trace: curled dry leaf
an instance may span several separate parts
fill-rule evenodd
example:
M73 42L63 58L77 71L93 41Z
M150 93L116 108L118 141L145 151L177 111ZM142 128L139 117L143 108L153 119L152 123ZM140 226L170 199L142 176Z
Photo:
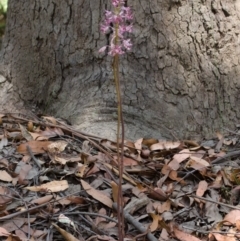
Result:
M164 141L159 141L159 142L150 146L150 150L152 151L159 150L169 150L178 148L181 144L181 142L176 141L178 142Z
M64 238L65 240L70 241L78 241L80 240L74 237L74 236L58 226L57 224L53 223L52 224L61 234Z
M111 237L112 236L102 235L96 235L97 240L102 241L115 241L117 240Z
M56 198L55 196L55 200L56 200L58 204L60 204L64 206L66 206L72 203L70 202L72 201L68 200L67 196L66 198L63 198L58 195L57 196Z
M63 181L54 181L43 184L39 186L25 187L25 189L32 191L36 191L36 192L40 191L44 191L57 192L66 190L69 186L68 187L68 182L65 180L61 180Z
M27 179L29 173L32 169L32 166L24 163L25 162L20 161L18 164L16 170L15 168L15 172L19 174L18 177L18 183L21 184L27 184L26 180L24 179Z
M215 237L216 241L237 241L237 239L238 238L234 237L234 233L232 233L231 237L230 235L226 236L222 235L218 233L213 233L211 234ZM229 232L228 232L229 234L231 233Z
M54 162L59 163L62 165L65 165L68 161L68 160L62 157L60 157L56 155L54 157Z
M188 196L184 196L176 199L176 204L177 202L178 206L183 207L189 207L193 204L194 200L194 199Z
M169 174L172 169L167 165L166 164L162 167L161 172L162 174L167 175Z
M6 240L4 241L27 241L25 240L30 241L34 241L36 240L32 237L31 233L32 235L32 230L33 229L29 228L29 232L27 231L28 232L23 232L26 230L22 230L22 226L21 228L19 227L20 228L16 229L14 233L16 234L14 235L15 234L10 234ZM29 240L26 234L27 233L29 233L29 238L31 235L31 237Z
M134 143L130 141L125 141L124 144L126 151L128 151L128 153L136 154L137 151L135 147L135 143Z
M239 232L240 229L240 219L236 221L236 227Z
M170 240L169 234L167 230L168 229L163 228L160 236L159 240Z
M160 189L163 185L163 184L167 179L170 173L170 171L167 173L163 175L165 176L163 176L158 180L157 185Z
M24 218L15 218L13 219L8 221L8 222L1 225L3 229L4 227L8 232L12 232L19 229L23 226L26 221Z
M150 147L150 146L159 142L157 139L151 138L147 138L149 139L144 138L142 141L142 145L144 145Z
M198 150L200 151L192 152L191 153L191 157L194 157L203 158L206 153L206 151L202 150Z
M231 174L230 166L229 168L225 168L224 172L223 169L221 172L223 180L225 186L232 186L231 182L229 180L229 176L231 175L230 172Z
M183 150L173 156L173 159L177 161L179 163L180 163L188 158L189 158L189 157L191 154L189 149L183 149Z
M123 160L123 165L126 167L137 166L139 163L133 159L132 158L126 157L124 155ZM115 161L116 164L118 162L118 158L116 154L114 157L113 155L113 157Z
M57 122L55 118L50 116L42 116L43 119L55 125L57 124Z
M138 165L138 162L132 159L133 158L124 157L123 160L123 165L126 166L134 166Z
M0 115L0 125L4 124L3 123L3 119L1 118L4 116Z
M222 184L222 176L221 172L218 172L214 181L212 182L211 187L214 188L221 188Z
M48 147L52 142L48 141L30 141L19 145L17 149L17 151L21 154L28 154L27 145L29 146L33 153L34 154L38 154L45 153L45 151L46 151Z
M152 198L156 200L162 201L166 201L168 198L167 194L161 189L159 188L154 188L154 190L150 189L149 189L148 193L150 198Z
M214 149L210 149L209 151L208 149L208 154L210 158L213 157L222 157L226 155L226 152L222 151L221 151L218 153L216 153Z
M25 225L21 227L21 229L22 232L24 233L20 233L20 232L18 234L23 236L22 237L24 237L24 234L26 238L26 239L24 239L25 241L27 238L25 234L27 234L27 233L31 234L32 238L31 240L33 240L34 237L39 237L39 236L44 234L44 232L39 230L34 229L27 227L29 226L25 224ZM17 232L16 232L17 230L14 232L17 234ZM17 231L20 231L20 230L19 230Z
M1 227L0 228L0 236L9 236L10 234L7 230Z
M52 128L47 127L45 130L41 131L40 132L41 135L44 136L51 138L49 137L61 136L65 134L63 132L62 129L56 127Z
M94 174L99 173L100 170L98 165L94 163L93 165L89 165L87 169L86 169L84 173L84 177L88 177ZM79 166L79 163L78 164Z
M59 128L55 127L56 128L50 128L48 127L44 130L35 130L35 132L30 132L31 135L34 140L48 140L48 139L53 137L60 136L64 135L63 131Z
M190 167L196 170L200 170L202 168L208 167L210 164L206 161L203 159L196 157L191 156L190 160L187 162L186 166L189 167Z
M13 180L11 176L4 170L0 170L0 180L7 182L11 182Z
M226 145L231 145L233 141L230 139L224 139L223 144Z
M33 122L31 121L29 121L27 126L27 130L30 132L33 131L34 127Z
M90 154L92 148L89 141L85 140L82 144L82 152L89 154Z
M64 141L56 141L58 142L54 142L48 145L48 151L51 153L59 153L64 151L66 146L67 146L68 143Z
M176 237L178 239L181 241L201 241L201 240L194 236L190 234L184 232L180 230L175 226L173 228L173 233Z
M178 177L178 175L176 171L174 170L169 173L169 178L171 178L171 179L182 183L183 185L185 183L183 179L182 181L182 178Z
M97 218L96 216L95 222L94 222L97 227L100 222L104 222L107 220L105 218L98 216ZM98 211L98 214L105 215L107 215L106 209L102 208Z
M24 138L28 141L34 140L33 139L32 137L25 127L20 124L19 125L20 129L23 137Z
M89 166L85 165L84 165L80 163L78 165L77 171L76 169L75 174L78 178L79 177L83 178L86 172L86 168Z
M158 222L162 220L162 218L157 214L151 213L150 216L151 216L153 220L151 226L150 224L150 228L151 232L154 232L158 227Z
M17 131L11 131L13 132L9 132L8 131L7 136L8 139L21 140L23 138L22 133Z
M54 195L46 195L42 197L37 199L32 200L31 203L37 204L40 205L44 203L46 203L52 200L53 196Z
M179 162L176 160L174 159L168 163L167 166L172 170L178 170L180 166Z
M204 180L202 181L200 181L198 185L198 190L197 188L196 194L197 196L201 196L202 197L207 189L208 187L208 183Z
M231 198L230 200L232 204L237 204L239 203L240 191L240 187L239 185L237 186L231 190L230 195L231 193Z
M37 133L29 132L32 137L33 140L44 141L44 140L48 140L49 138L50 137L46 137L42 136Z
M70 196L66 198L68 199L66 200L68 200L73 204L85 204L88 202L82 197L74 196Z
M109 140L103 139L102 141L101 139L101 144L108 149L116 151L117 149L116 144L113 142Z
M92 187L86 182L82 180L81 179L81 183L85 191L91 196L95 199L102 203L103 204L109 207L110 208L112 208L112 204L113 204L112 200L106 196L103 192L97 190Z
M60 214L58 218L58 220L60 223L67 224L73 227L75 231L76 229L74 223L72 220L63 214Z
M161 214L166 211L170 211L171 207L171 201L169 200L165 201L167 202L161 203L156 204L158 203L154 204L156 205L153 204L155 209L156 209L157 213L160 213Z
M114 182L112 180L111 184L112 190L112 194L114 202L117 202L118 198L118 185Z
M219 140L223 139L224 137L220 132L216 132L216 136L217 136Z
M14 198L12 198L12 194L11 190L6 187L0 186L0 204L1 206L10 202L12 202L10 201Z
M137 140L134 144L134 145L137 150L139 154L141 153L142 145L143 138L141 138Z
M113 227L116 227L116 223L114 222L109 222L103 221L101 222L97 225L98 229L103 230L105 230L110 233L113 234L113 233L116 234L116 228ZM99 240L101 240L100 238Z
M225 225L230 224L236 224L237 221L240 220L240 210L233 210L231 211L225 216L223 220Z
M147 159L150 155L151 151L149 149L143 148L141 152L141 157L145 159Z
M60 163L58 164L64 165L69 162L77 162L81 161L81 157L79 156L73 156L67 155L60 153L62 154L55 154L52 161L55 163Z
M173 213L168 211L166 212L164 212L161 216L163 220L160 221L160 227L162 228L164 228L168 225L164 222L169 221L170 221L174 219Z

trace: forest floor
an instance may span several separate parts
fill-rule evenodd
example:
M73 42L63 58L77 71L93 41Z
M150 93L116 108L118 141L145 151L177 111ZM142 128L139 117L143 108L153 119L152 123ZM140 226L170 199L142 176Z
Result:
M41 116L29 117L16 114L1 114L0 119L0 230L1 240L17 241L22 240L103 240L118 240L117 215L113 203L117 201L118 184L117 145L112 141L83 133L52 117ZM240 130L233 130L227 137L217 132L216 139L208 140L198 143L193 140L168 141L142 138L134 142L126 141L124 149L124 173L122 186L123 192L125 224L125 240L163 240L198 241L202 240L233 241L238 240L240 236L240 206L238 206L240 194L240 161L238 157L240 153Z

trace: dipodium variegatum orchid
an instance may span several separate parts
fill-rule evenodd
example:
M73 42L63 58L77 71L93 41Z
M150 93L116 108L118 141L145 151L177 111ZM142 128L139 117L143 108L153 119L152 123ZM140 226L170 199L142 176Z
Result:
M111 34L111 39L109 44L101 48L98 52L105 52L107 49L109 55L113 56L113 72L116 88L118 108L118 114L117 137L117 150L119 173L118 194L117 203L118 221L119 241L124 241L124 225L123 206L122 187L123 165L124 141L124 123L122 107L121 93L120 89L119 70L119 56L125 53L126 51L131 49L132 45L131 40L127 37L128 33L131 33L133 28L132 23L133 16L130 8L125 5L126 0L111 0L112 6L112 11L106 10L105 13L105 19L101 27L101 31L105 34ZM120 145L119 141L120 133L120 122L121 124L122 135L121 138L121 159L119 149Z
M112 32L112 34L109 46L105 46L100 49L99 52L105 52L107 48L109 50L108 54L112 56L115 56L116 54L120 55L124 54L126 50L130 50L132 46L131 40L128 38L126 38L127 34L132 32L133 28L132 24L133 16L132 12L130 8L125 6L125 0L112 0L112 5L113 9L112 11L106 10L105 11L105 17L104 21L101 26L101 31L105 34L109 34L107 33Z

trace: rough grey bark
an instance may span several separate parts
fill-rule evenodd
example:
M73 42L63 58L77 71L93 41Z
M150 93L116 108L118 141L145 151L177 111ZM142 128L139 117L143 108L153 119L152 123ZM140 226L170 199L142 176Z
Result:
M233 128L240 116L240 109L238 105L240 97L240 36L240 0L153 0L149 1L136 0L127 3L133 7L135 16L133 40L134 44L133 51L121 58L121 75L124 104L124 115L127 128L126 133L128 137L132 139L144 136L172 138L174 134L178 138L210 137L217 130L224 128ZM22 100L26 104L36 105L46 113L65 118L82 130L113 138L115 134L117 116L116 112L115 89L112 77L111 60L110 56L103 56L98 53L98 49L107 43L108 39L99 33L99 24L103 16L104 9L110 6L108 0L9 0L9 5L7 26L2 53L2 73L13 86L14 98Z

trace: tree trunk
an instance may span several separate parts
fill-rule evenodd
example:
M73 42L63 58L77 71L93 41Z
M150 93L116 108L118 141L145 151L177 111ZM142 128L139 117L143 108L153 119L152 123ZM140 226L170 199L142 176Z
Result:
M216 130L221 130L234 127L240 117L240 109L238 105L240 97L240 35L240 0L153 0L149 1L135 0L126 2L132 7L135 16L134 31L132 38L134 44L132 52L121 57L121 77L124 106L123 106L127 137L131 139L146 136L161 138L199 138L212 136ZM82 130L110 138L115 138L116 122L117 118L115 90L111 66L111 57L98 53L98 49L108 43L108 37L100 34L99 25L103 17L104 9L110 8L110 1L103 0L9 0L7 27L3 44L1 73L8 79L2 84L13 87L8 104L12 110L16 102L22 100L25 105L35 105L47 114L65 118ZM3 109L7 106L5 101Z

